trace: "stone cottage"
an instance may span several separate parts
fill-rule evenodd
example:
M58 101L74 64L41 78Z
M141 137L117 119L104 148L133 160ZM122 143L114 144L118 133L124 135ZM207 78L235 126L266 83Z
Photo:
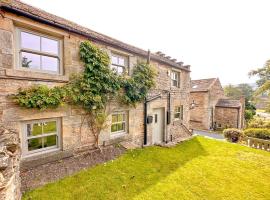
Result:
M244 110L245 106L244 103L244 99L238 100L234 100L226 98L221 84L219 78L210 78L208 79L192 80L191 83L190 99L190 103L194 103L195 105L194 109L191 110L190 115L190 125L192 129L196 129L207 130L212 129L237 128L243 128L244 124Z
M190 70L190 66L184 66L182 62L178 62L160 52L154 54L99 33L93 31L89 29L16 0L1 1L0 9L0 119L6 127L11 127L19 132L22 152L22 165L28 167L73 155L75 151L92 148L94 143L94 137L88 133L88 128L86 124L82 125L82 117L77 109L70 106L65 106L55 109L43 111L21 108L10 99L9 95L16 94L19 88L28 88L33 85L42 84L50 87L62 85L68 82L70 74L82 72L84 66L79 57L79 46L82 41L89 40L101 48L107 51L111 59L111 67L116 69L120 76L124 70L131 75L134 65L139 61L149 61L152 66L156 68L158 73L156 86L144 103L139 104L136 108L124 106L112 101L108 106L109 115L108 120L109 126L102 133L99 140L101 144L106 145L126 141L139 145L151 145L189 136L189 123ZM30 67L24 68L25 62L31 60Z

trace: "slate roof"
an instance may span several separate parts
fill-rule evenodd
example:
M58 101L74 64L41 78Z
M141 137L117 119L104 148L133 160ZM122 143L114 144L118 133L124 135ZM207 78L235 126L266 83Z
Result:
M241 103L240 100L224 99L219 99L216 105L216 107L220 107L231 108L239 108L241 107Z
M215 82L218 79L216 78L208 78L210 79L206 79L192 80L191 83L191 92L207 92Z
M147 58L149 52L139 48L125 43L110 37L87 28L65 19L49 13L45 11L35 7L29 5L22 2L18 0L0 0L0 8L5 10L11 12L18 14L42 23L69 31L87 37L93 41L97 41L129 52L134 53ZM151 60L163 63L186 71L190 71L188 65L184 66L181 64L177 63L171 59L164 56L159 55L151 53Z

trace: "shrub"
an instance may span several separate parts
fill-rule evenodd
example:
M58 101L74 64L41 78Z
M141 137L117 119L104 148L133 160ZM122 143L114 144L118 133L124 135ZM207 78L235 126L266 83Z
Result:
M252 110L245 110L245 120L247 120L248 121L253 119L253 116L257 113Z
M262 139L270 140L270 129L266 128L249 128L245 130L243 131L245 132L243 132L245 136L257 138Z
M242 131L238 129L234 128L230 128L228 129L224 129L223 132L224 137L228 140L232 142L237 142L241 139L242 135Z
M270 121L268 120L264 120L260 118L256 118L252 120L248 123L248 128L270 128Z

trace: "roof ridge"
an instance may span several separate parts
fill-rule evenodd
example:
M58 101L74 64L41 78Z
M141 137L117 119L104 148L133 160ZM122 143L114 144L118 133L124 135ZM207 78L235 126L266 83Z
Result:
M85 27L74 22L50 13L44 10L30 5L24 2L17 0L1 0L0 4L0 8L2 8L15 13L19 14L37 21L63 29L67 30L74 33L79 34L97 41L114 46L117 48L123 49L132 53L146 57L148 56L148 51L121 41L112 37L106 35L92 30L92 29ZM170 66L182 69L186 71L190 71L188 67L182 66L171 60L167 58L151 53L151 58L154 60L170 65Z

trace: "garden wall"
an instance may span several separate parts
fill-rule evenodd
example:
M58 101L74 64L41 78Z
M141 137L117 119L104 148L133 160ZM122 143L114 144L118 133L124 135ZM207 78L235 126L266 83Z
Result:
M5 128L0 122L0 200L15 200L20 199L21 195L20 190L19 164L20 164L20 154L19 141L18 132L14 131L15 130Z

